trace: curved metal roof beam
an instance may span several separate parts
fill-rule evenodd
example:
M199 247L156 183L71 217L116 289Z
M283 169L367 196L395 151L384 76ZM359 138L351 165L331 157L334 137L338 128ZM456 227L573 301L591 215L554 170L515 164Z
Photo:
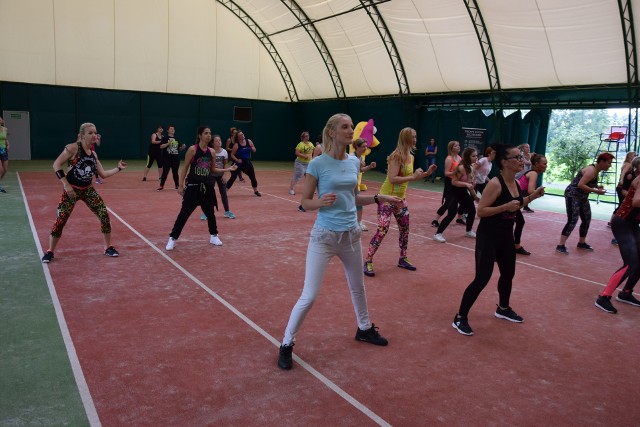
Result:
M400 56L393 39L383 18L377 8L378 1L372 0L360 0L360 2L366 11L376 28L384 44L391 62L394 69L399 88L399 95L410 95L410 90L406 75Z
M631 105L635 105L635 108L630 108L628 119L629 131L628 140L633 142L634 146L634 150L637 149L638 119L638 104L640 96L639 93L640 89L637 65L637 55L635 34L631 0L618 0L622 28L625 46L625 51L627 71L627 88L629 100Z
M485 65L490 85L490 90L493 97L498 99L498 103L499 109L502 109L502 94L497 66L493 50L487 29L478 5L476 0L464 0L465 5L473 23L474 27L484 58Z
M327 46L317 30L313 22L300 7L295 0L280 0L290 11L296 18L312 40L323 59L333 84L337 99L338 98L345 98L344 88L339 73Z
M232 0L216 0L240 19L254 34L260 41L270 55L279 71L289 95L289 100L296 102L299 100L295 86L286 66L269 37L251 17Z

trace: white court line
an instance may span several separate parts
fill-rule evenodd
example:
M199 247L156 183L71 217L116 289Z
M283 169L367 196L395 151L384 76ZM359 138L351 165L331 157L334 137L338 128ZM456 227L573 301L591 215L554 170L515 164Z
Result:
M187 270L175 261L130 225L121 217L108 207L108 211L137 236L192 281L213 297L224 306L262 336L279 348L281 343L218 294L194 276ZM354 407L359 410L377 424L381 426L391 426L386 421L338 386L294 353L293 357L296 362L324 384Z
M95 427L100 427L101 425L94 403L80 364L60 303L56 290L51 277L48 264L42 263L43 271L51 297L52 302L72 369L78 389L90 426ZM16 172L17 178L21 191L33 237L35 243L39 254L43 252L35 227L23 186L18 172Z

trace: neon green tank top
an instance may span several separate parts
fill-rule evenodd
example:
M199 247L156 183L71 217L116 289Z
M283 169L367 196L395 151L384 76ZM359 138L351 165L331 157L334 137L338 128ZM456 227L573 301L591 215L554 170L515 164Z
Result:
M408 181L400 184L391 184L389 180L388 174L380 189L380 194L387 195L392 195L404 199L408 185ZM413 162L409 162L402 165L399 172L399 176L409 176L413 174Z

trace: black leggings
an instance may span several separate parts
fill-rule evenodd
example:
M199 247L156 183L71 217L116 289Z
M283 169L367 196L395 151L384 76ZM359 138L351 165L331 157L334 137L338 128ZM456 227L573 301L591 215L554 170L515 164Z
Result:
M250 178L251 184L253 188L257 188L258 184L256 179L254 167L253 166L251 160L247 159L242 161L242 163L235 163L239 167L234 171L232 172L229 180L226 185L226 189L230 189L236 179L243 172Z
M215 182L217 185L222 201L222 202L225 212L229 211L229 205L227 193L226 185L224 181L223 176L215 176ZM217 209L217 201L215 205ZM215 199L215 194L214 197Z
M614 215L611 222L612 230L614 236L618 242L619 249L623 262L623 266L616 271L609 280L602 295L607 296L611 296L615 289L626 280L624 291L632 291L640 278L640 229L637 222L626 220Z
M213 185L197 184L187 184L183 197L181 209L177 217L170 235L173 239L177 240L190 216L199 205L207 218L209 234L214 235L218 234L217 226L213 208L215 201L215 191Z
M163 172L161 177L160 186L163 187L168 177L169 171L171 169L176 189L179 185L179 178L178 174L180 159L180 155L164 155L162 160L163 166Z
M463 317L467 316L472 306L488 283L492 275L494 262L498 264L500 275L498 282L499 305L504 308L509 307L510 296L512 288L512 282L515 272L516 255L514 245L513 228L497 228L486 226L481 222L478 228L475 253L476 273L474 280L468 286L463 295L458 314Z
M523 215L521 210L517 210L515 219L514 238L514 243L515 245L519 245L521 241L521 238L523 230L525 223L524 215Z
M568 237L575 227L579 217L581 221L581 224L579 230L579 237L586 237L589 229L591 218L591 211L588 197L584 198L579 198L572 196L565 196L566 207L567 213L568 221L564 227L561 234Z
M471 231L475 218L476 211L473 199L466 189L463 190L453 186L449 197L447 198L448 202L448 214L442 221L437 230L437 233L443 233L459 211L466 212L468 215L466 221L466 231Z

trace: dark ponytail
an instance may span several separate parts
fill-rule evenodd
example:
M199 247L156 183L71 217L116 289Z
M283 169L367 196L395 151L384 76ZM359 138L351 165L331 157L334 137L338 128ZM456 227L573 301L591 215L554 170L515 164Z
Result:
M495 150L496 154L494 161L495 165L501 170L503 169L502 162L508 155L508 150L518 147L508 144L495 143L490 147Z

